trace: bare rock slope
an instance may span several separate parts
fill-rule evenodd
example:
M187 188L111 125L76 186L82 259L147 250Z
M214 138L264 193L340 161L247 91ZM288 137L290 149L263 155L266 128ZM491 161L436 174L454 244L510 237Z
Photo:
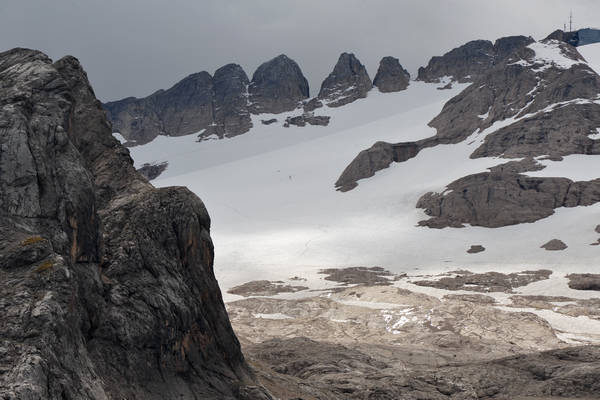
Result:
M155 189L133 167L128 151L111 136L111 128L79 62L71 56L54 62L39 51L16 49L0 54L0 316L0 396L4 399L200 399L269 398L255 384L231 327L212 268L213 258L209 216L202 202L187 189L179 187ZM187 84L204 85L202 75Z

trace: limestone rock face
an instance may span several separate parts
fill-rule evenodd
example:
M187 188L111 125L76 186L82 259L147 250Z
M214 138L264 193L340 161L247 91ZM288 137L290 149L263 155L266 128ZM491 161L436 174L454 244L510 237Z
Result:
M449 77L460 82L471 82L481 76L486 74L490 68L505 61L507 57L519 49L533 42L533 38L522 36L513 36L498 39L493 45L491 41L483 40L479 40L471 41L461 46L450 51L442 56L432 57L427 66L419 68L417 80L421 80L427 82L439 82L442 77Z
M356 57L353 53L342 53L339 58L333 70L323 82L318 97L331 107L338 107L352 102L358 99L366 97L368 92L372 87L372 83L365 68Z
M226 399L244 398L253 381L227 316L212 268L213 258L209 216L202 202L186 188L154 188L134 168L128 150L112 137L110 126L79 62L71 56L54 62L38 51L16 49L0 54L0 206L0 370L0 396L4 399L107 399L137 398ZM185 85L203 85L201 75Z
M300 102L309 97L309 88L308 83L297 63L285 55L282 54L260 65L254 74L249 89L250 99L252 112L257 113L278 113L292 110L298 107Z
M382 92L395 92L405 90L409 84L410 74L401 65L398 59L390 56L382 58L380 62L379 68L373 82L373 86L375 86Z
M248 77L242 68L236 64L229 64L218 69L215 73L213 78L214 86L214 124L209 127L201 137L205 137L214 134L221 138L235 136L247 132L252 126L248 104L248 94L247 90L249 83Z
M189 76L179 82L168 90L160 90L143 99L129 98L104 104L107 115L113 126L113 130L120 133L128 140L129 144L144 144L149 142L159 135L172 136L180 136L198 132L212 124L214 120L213 103L213 78L206 72L200 72Z

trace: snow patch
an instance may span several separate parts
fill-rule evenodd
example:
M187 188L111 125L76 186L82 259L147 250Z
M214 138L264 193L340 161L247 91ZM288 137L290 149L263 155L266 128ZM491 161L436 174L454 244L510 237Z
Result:
M115 138L122 144L127 142L128 140L122 136L119 132L113 132L112 134L114 138ZM131 141L134 142L136 141Z

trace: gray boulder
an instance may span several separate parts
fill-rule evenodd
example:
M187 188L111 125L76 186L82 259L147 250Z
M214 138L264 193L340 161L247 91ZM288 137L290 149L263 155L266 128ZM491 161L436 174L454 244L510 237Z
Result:
M329 116L315 116L309 113L298 116L292 117L287 117L283 127L288 127L291 125L302 127L307 124L319 126L326 126L329 124L330 118Z
M373 86L376 86L380 92L395 92L405 90L409 84L410 74L401 65L398 59L390 56L386 56L380 62L379 67L376 75L373 81Z
M562 241L558 239L553 239L539 247L546 249L544 250L552 251L556 251L565 250L568 246Z
M298 107L300 102L309 97L309 89L308 82L302 73L301 69L295 61L282 54L263 64L258 67L253 76L249 89L251 107L252 113L278 113L292 110Z
M0 54L0 150L0 317L0 396L4 399L165 399L228 399L247 398L247 386L256 387L231 327L213 271L214 252L210 236L210 218L202 202L190 191L182 187L154 189L134 168L128 150L112 137L110 126L79 62L72 56L53 62L39 51L16 49Z
M333 70L323 82L318 97L331 107L338 107L352 102L358 99L366 97L368 92L372 87L372 83L365 68L355 56L353 53L342 53L339 58Z

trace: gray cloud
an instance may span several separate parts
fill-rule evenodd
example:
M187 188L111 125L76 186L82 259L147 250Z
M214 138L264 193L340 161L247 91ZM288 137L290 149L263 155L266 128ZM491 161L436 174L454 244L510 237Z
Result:
M241 64L250 76L259 64L283 52L298 62L309 80L312 95L318 91L320 83L332 68L339 54L344 51L353 51L366 66L372 78L382 55L394 55L412 74L433 55L439 55L467 41L480 38L493 40L502 36L520 34L530 35L537 39L562 26L572 8L576 27L593 26L600 16L600 0L420 0L414 1L386 0L172 0L168 1L150 0L0 0L0 52L18 46L40 49L56 60L69 53L79 58L84 66L99 98L105 101L130 96L145 96L160 88L166 88L190 73L205 70L211 72L230 61Z

